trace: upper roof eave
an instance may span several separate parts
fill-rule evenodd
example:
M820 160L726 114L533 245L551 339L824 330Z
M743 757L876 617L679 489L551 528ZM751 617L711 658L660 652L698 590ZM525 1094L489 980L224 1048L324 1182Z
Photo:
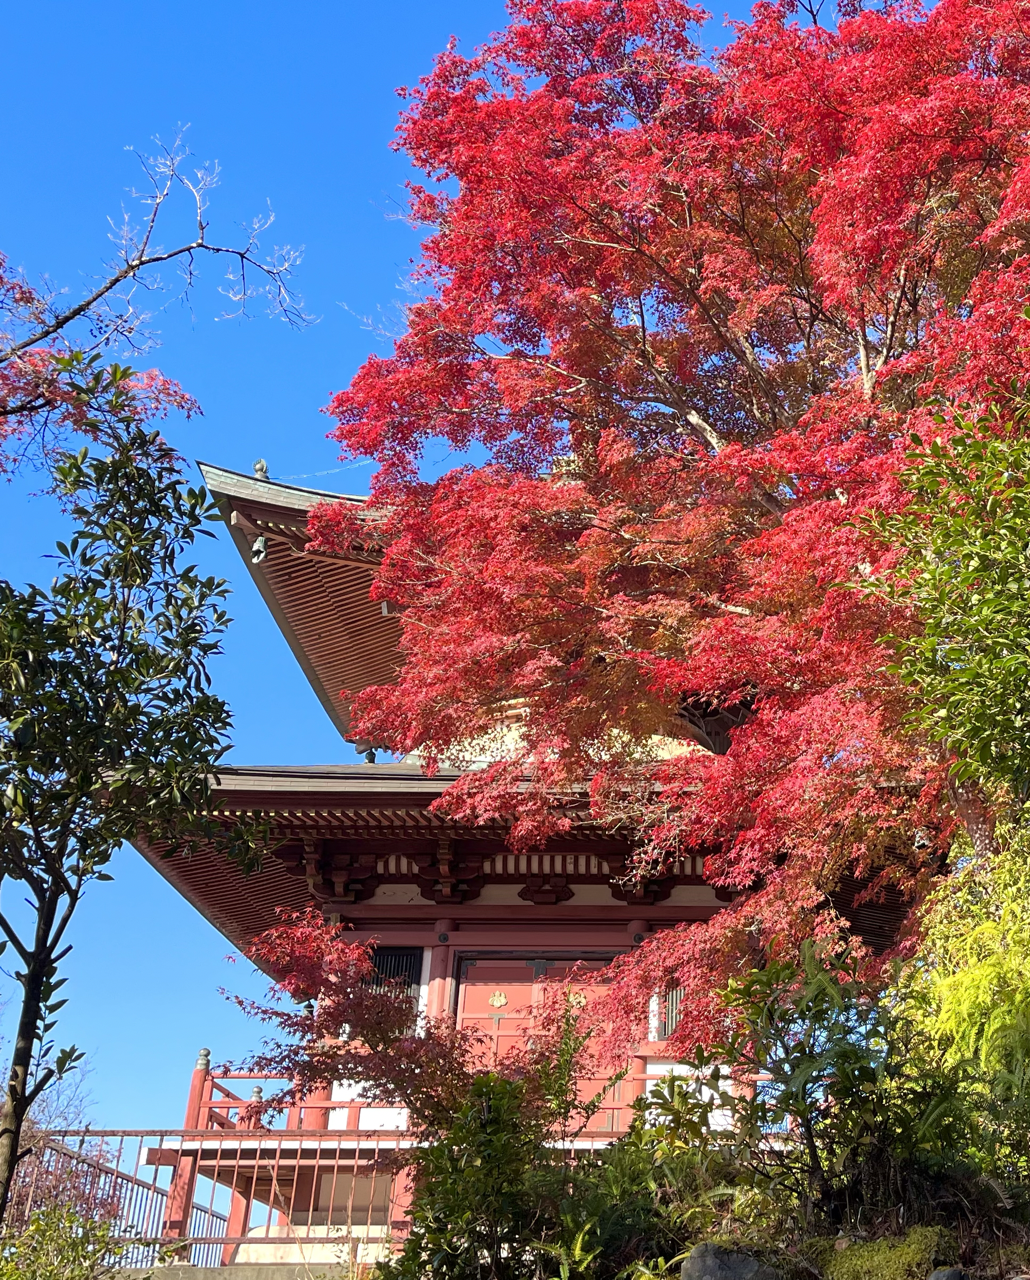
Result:
M245 566L328 717L345 740L356 741L350 727L349 701L340 696L344 689L352 696L371 684L389 683L395 676L398 657L398 620L369 595L376 563L375 555L340 556L307 550L307 525L310 512L319 502L334 501L351 504L362 518L373 513L367 498L293 486L240 473L197 460L197 464Z
M282 506L294 511L309 510L322 501L336 500L365 505L368 501L367 497L292 485L233 471L197 460L197 464L205 483L215 498L232 498Z
M399 792L437 795L461 775L458 771L447 769L428 777L416 766L402 762L397 764L353 765L247 766L222 766L216 772L215 794L250 792L293 794L394 794Z

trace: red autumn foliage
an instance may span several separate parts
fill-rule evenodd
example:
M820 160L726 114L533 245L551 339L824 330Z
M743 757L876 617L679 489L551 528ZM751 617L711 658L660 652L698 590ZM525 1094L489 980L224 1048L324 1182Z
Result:
M139 422L163 418L174 409L189 415L198 410L196 402L175 383L156 370L137 372L128 380L112 377L97 355L87 356L68 342L75 325L55 322L52 302L9 267L6 257L0 252L0 474L30 453L43 460L57 447L66 446L69 432L96 439L103 425L116 425L118 416L127 414ZM87 312L82 325L95 319Z
M691 35L699 13L677 0L511 0L509 26L469 58L452 45L409 96L398 143L427 178L411 190L413 215L429 228L416 278L422 293L390 358L372 357L330 405L345 456L373 455L384 557L375 592L401 609L404 665L396 685L365 690L355 704L360 732L397 750L469 761L504 711L521 710L522 746L500 767L467 773L441 802L467 821L520 807L513 839L527 845L555 829L553 797L590 781L595 814L637 824L646 861L686 848L707 850L707 878L741 893L712 923L659 934L621 965L616 990L626 1035L640 1033L648 994L662 979L686 987L680 1041L705 1036L713 987L758 944L784 945L839 924L826 898L844 869L919 892L957 821L979 810L978 797L949 795L946 763L903 729L907 694L887 671L881 636L919 624L852 586L894 565L897 549L879 544L863 516L897 510L906 498L898 477L909 435L943 399L983 404L1029 372L1030 6L1025 0L849 5L835 28L800 25L790 3L760 3L714 62L702 57ZM417 477L423 445L440 436L456 448L485 447L491 459L426 484ZM353 511L327 504L312 514L311 537L331 549L355 537ZM682 740L673 759L656 759L656 736ZM729 744L710 733L717 713L730 716Z
M572 1049L571 1064L578 1078L603 1075L594 1050L570 1037L584 1018L579 1007L566 999L566 987L557 981L546 994L525 1042L492 1061L487 1041L477 1033L456 1026L454 1019L417 1017L414 1004L405 986L378 978L371 959L372 944L347 941L346 927L329 923L314 909L303 912L280 911L280 923L257 937L246 955L275 979L268 1005L233 997L245 1012L275 1029L278 1036L247 1062L248 1070L288 1082L280 1092L267 1098L260 1109L271 1112L322 1094L338 1081L361 1085L361 1100L407 1107L410 1128L426 1136L443 1134L466 1099L475 1075L490 1070L511 1079L527 1079L532 1085L528 1100L531 1107L548 1107L540 1090L562 1047ZM574 1104L558 1118L568 1123L577 1109ZM286 999L301 1007L287 1008ZM548 1114L556 1113L552 1099Z

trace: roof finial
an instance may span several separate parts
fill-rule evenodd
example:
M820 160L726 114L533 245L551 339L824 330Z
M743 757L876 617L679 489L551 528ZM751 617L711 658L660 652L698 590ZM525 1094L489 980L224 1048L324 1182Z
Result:
M268 467L266 462L262 457L255 461L253 469L255 478L261 481L269 481Z

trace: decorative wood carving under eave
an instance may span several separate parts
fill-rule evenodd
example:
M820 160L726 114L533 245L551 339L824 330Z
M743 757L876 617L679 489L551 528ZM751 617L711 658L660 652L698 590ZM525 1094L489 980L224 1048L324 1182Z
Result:
M676 879L672 876L630 884L613 882L611 888L613 897L629 905L649 906L667 899L676 885Z
M648 906L667 899L678 882L676 876L668 875L628 884L623 878L627 875L629 859L624 856L617 859L609 857L608 862L614 878L611 884L612 895L617 900L630 904Z
M477 899L485 882L482 855L456 852L453 842L449 837L440 837L435 854L417 853L408 855L422 873L414 878L423 897L440 905L457 904Z
M305 875L311 896L316 903L335 901L354 903L365 901L373 896L382 881L377 872L377 861L374 853L353 851L339 847L346 842L306 838L300 844L282 846L274 852L290 874Z
M568 877L559 875L529 876L526 885L519 891L519 897L538 905L558 903L573 898L574 890L568 883Z
M486 883L511 883L514 877L486 873L496 860L490 852L478 850L473 842L456 841L447 835L399 842L364 839L306 837L280 845L273 853L291 875L304 876L312 899L317 905L366 902L383 883L407 883L416 885L422 898L441 906L475 902ZM608 852L604 860L609 872L605 876L569 874L563 863L575 864L576 858L541 855L514 880L520 884L519 898L537 905L553 905L573 899L577 885L605 883L614 901L645 907L667 900L678 883L699 883L697 876L666 875L636 885L623 883L617 878L625 872L627 856ZM403 848L404 874L391 873L390 857L398 858L398 848Z

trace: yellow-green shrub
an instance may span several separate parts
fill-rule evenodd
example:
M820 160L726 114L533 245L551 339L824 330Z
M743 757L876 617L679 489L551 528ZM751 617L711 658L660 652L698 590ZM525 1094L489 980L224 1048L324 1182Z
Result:
M842 1250L834 1250L824 1264L825 1280L925 1280L942 1257L946 1257L952 1252L953 1246L946 1232L938 1227L913 1228L902 1240L886 1238L875 1241L855 1243Z

